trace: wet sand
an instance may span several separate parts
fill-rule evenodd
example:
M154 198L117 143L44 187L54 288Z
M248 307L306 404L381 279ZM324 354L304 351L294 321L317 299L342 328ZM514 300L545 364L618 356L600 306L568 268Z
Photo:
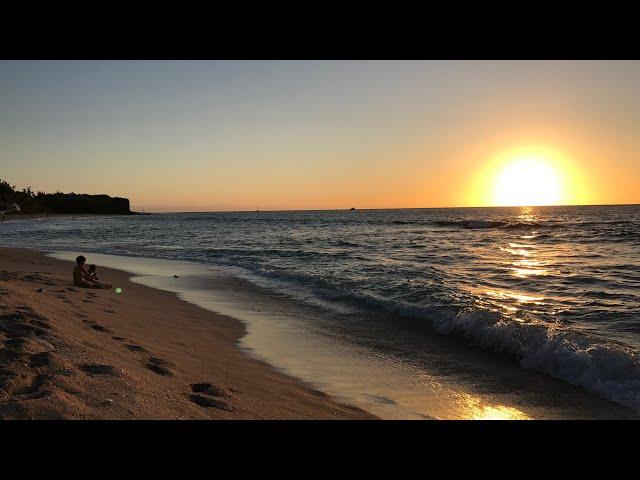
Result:
M181 300L173 293L151 288L129 281L129 273L100 267L100 280L122 286L122 291L81 289L71 284L72 263L50 258L34 251L0 247L0 419L370 419L376 417L356 407L343 404L260 361L249 357L237 347L237 341L246 333L243 324L231 317L217 314Z

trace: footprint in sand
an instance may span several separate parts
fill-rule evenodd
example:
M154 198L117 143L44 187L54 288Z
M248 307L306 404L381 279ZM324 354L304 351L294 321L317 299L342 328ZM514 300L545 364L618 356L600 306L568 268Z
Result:
M124 346L131 351L136 352L147 352L147 350L143 347L139 345L133 344L128 344Z
M48 396L50 392L42 390L44 383L52 377L47 374L40 374L32 378L31 382L19 387L13 389L11 393L14 399L19 400L29 400L41 398Z
M190 385L191 390L193 393L189 395L189 400L200 406L207 408L215 408L230 411L233 409L226 401L222 400L223 397L228 397L229 395L223 388L209 383L196 383Z
M52 328L50 323L46 320L35 318L30 320L30 323L39 327L46 330L50 330Z
M30 368L36 368L49 367L52 362L52 354L49 352L41 352L30 355L29 362L28 364Z
M116 336L112 336L113 341L114 340L121 341L127 340L126 337Z
M214 385L210 383L196 383L190 385L191 391L195 393L200 393L216 397L226 397L229 395L226 390L221 387Z
M189 396L190 400L200 406L208 408L214 408L231 411L231 409L227 403L223 401L214 398L208 397L198 394L193 394Z
M82 322L83 322L87 324L93 329L97 331L109 333L113 332L108 328L101 325L92 320L83 317Z
M79 366L80 369L86 373L92 375L104 375L111 376L122 377L123 371L111 365L101 364L84 364Z
M145 366L152 371L160 375L165 376L173 376L174 372L168 367L175 367L175 364L156 357L149 357Z
M117 313L113 310L107 309L102 310L106 313L112 314Z
M51 326L45 316L43 316L31 311L25 311L25 312L5 314L0 316L0 332L4 333L6 337L11 338L38 336L47 336L50 332Z
M93 329L101 332L112 333L112 331L108 328L98 324L94 324L90 326Z

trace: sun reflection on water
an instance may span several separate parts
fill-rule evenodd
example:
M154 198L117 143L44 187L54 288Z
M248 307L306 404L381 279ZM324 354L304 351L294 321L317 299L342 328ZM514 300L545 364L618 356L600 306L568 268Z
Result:
M497 246L499 256L496 260L510 277L533 282L537 279L551 274L552 261L548 255L544 243L539 243L535 240L538 232L526 229L513 237L507 237L502 245ZM488 284L477 289L476 303L481 307L496 312L502 312L517 321L518 311L536 313L534 305L545 305L545 296L540 294L535 290L525 290L499 286L494 284L487 288ZM534 207L522 207L514 217L514 221L534 227L538 217ZM536 283L524 283L520 285L536 288Z
M526 420L531 418L515 408L509 407L502 405L496 406L485 406L477 410L471 419L476 420Z
M526 259L516 260L510 264L511 275L520 278L526 278L532 276L544 276L548 274L549 270L543 267L547 265L546 263L535 259L528 258Z
M500 404L496 405L489 405L481 403L481 400L471 395L465 394L464 396L464 400L466 404L466 418L472 420L529 420L532 418L522 411L516 408Z
M534 208L532 207L522 207L518 216L516 217L518 221L523 222L528 222L526 223L534 222L537 218L537 216Z
M544 297L535 296L514 292L509 292L494 290L488 290L484 292L490 296L500 299L509 299L514 300L519 303L536 303L542 301Z

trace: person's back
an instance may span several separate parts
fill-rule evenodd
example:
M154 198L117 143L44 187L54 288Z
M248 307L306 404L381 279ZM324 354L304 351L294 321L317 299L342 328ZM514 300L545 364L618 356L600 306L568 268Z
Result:
M82 256L78 256L76 259L77 264L73 271L73 281L75 286L82 287L87 287L91 283L88 277L88 273L85 268L86 257Z
M73 271L73 282L75 286L79 287L83 287L84 285L84 271L83 266L77 264Z

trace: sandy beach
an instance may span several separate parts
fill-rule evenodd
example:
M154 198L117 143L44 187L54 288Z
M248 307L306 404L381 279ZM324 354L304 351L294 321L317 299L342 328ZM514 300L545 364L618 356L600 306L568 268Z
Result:
M235 344L244 332L244 325L235 319L208 311L178 299L175 294L130 282L128 273L106 268L100 268L101 279L123 286L120 295L113 290L93 290L74 287L71 282L72 263L49 258L35 251L0 247L0 419L370 419L374 416L355 407L342 404L240 351Z

